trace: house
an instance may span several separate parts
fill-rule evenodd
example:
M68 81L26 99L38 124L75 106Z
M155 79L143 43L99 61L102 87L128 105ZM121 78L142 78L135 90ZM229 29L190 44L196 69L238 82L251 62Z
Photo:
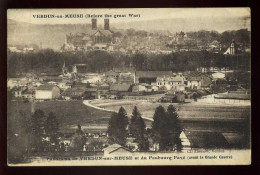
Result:
M180 76L164 76L162 77L158 77L156 80L157 85L158 87L165 86L167 90L168 90L184 91L185 90L184 81L184 77Z
M35 92L35 98L40 100L55 99L59 97L60 95L60 90L57 86L53 85L42 85L38 87Z
M54 81L49 81L48 84L51 85L57 85L58 83Z
M103 149L104 153L104 156L119 155L125 156L126 155L131 155L133 152L130 150L118 144L115 144L111 145Z
M134 83L146 83L151 84L156 82L157 77L170 76L172 76L172 71L135 71L134 76Z
M97 98L98 93L97 95L98 87L87 87L86 90L85 95L86 93L85 97L88 99L93 99Z
M29 90L27 89L23 91L21 95L22 98L27 99L33 99L34 97L34 91L33 90Z
M201 79L198 75L197 77L188 77L186 81L186 86L187 88L196 89L200 89L201 87Z
M27 86L28 84L28 80L25 76L24 78L9 78L7 82L7 86L10 90L11 89L17 86L21 87L22 86Z
M19 98L23 97L22 96L22 91L23 91L22 87L14 87L12 90L12 91L14 95L14 97Z
M110 91L115 92L129 92L131 89L131 84L122 84L118 83L116 84L112 84L110 87Z
M68 82L60 82L59 84L58 82L58 87L63 90L65 90L72 87L72 83Z
M212 79L208 76L202 76L201 81L201 88L203 89L210 88L210 86L212 83Z
M10 89L14 89L12 88L16 87L20 85L20 79L18 78L9 78L7 82L7 87Z
M80 87L81 88L86 87L90 84L88 83L76 82L72 84L72 88Z
M62 77L59 77L54 74L53 75L49 74L51 75L47 75L41 76L39 77L39 81L48 82L53 82L51 83L56 82L57 83L62 81Z
M146 92L147 91L147 87L146 86L141 84L136 84L138 85L134 85L132 88L132 92Z
M80 82L85 83L100 83L102 80L102 76L101 76L97 74L88 74L85 79Z
M97 98L99 99L102 98L106 98L107 96L108 91L109 93L110 86L108 84L104 83L98 86L97 94Z
M225 74L221 72L216 72L212 74L213 79L216 79L214 80L219 79L224 79L225 78Z
M61 94L62 98L67 99L65 100L74 99L80 99L84 98L86 92L86 88L83 88L77 87L75 88L71 88L67 89Z
M130 73L120 73L119 77L118 78L118 82L120 83L124 83L133 84L134 82L134 75Z
M105 76L108 77L118 78L119 74L116 72L112 70L111 70L107 72L105 72Z

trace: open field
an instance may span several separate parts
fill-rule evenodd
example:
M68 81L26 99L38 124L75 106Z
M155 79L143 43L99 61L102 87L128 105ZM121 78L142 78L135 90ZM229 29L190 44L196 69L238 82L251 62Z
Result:
M43 110L46 115L50 112L52 112L56 115L59 122L59 127L62 132L70 132L76 129L77 124L81 124L83 129L103 128L106 127L111 114L111 112L103 111L88 107L81 102L83 101L48 101L44 102L35 102L35 110L39 109ZM25 103L16 101L12 101L8 106L8 127L15 129L21 125L21 121L22 119L20 114L21 112L25 114L24 117L29 117L31 114L31 103Z
M212 105L202 104L198 105L195 103L176 104L172 104L177 108L180 119L185 120L233 120L248 119L250 115L250 106L226 105L227 106L219 105ZM90 102L91 104L98 107L114 111L118 111L118 110L122 105L130 116L135 105L137 106L143 117L152 118L155 110L161 104L166 110L170 103L156 103L144 101L119 100L95 100Z
M182 124L188 137L193 145L193 147L201 147L202 142L204 144L208 142L209 138L214 140L216 137L227 138L233 142L238 142L236 147L244 147L245 144L250 142L242 137L249 138L250 130L249 132L250 116L250 106L240 106L194 105L191 103L181 105L179 104L172 104L178 109L178 113ZM166 109L170 103L152 103L140 101L118 100L105 100L101 104L102 100L93 100L90 104L103 108L103 110L96 109L85 105L82 101L58 101L36 102L35 105L35 109L41 109L47 114L52 111L58 118L60 131L64 133L71 133L75 131L77 124L81 124L82 128L85 132L102 132L107 130L107 124L111 114L107 109L117 111L122 105L126 110L130 118L134 106L136 105L140 111L143 117L153 118L154 111L157 106L162 105ZM8 106L8 134L12 134L16 133L20 135L20 131L22 131L24 126L22 123L25 123L27 119L31 116L31 104L15 101L11 101ZM222 145L219 143L215 143L215 142L204 147L210 147L215 145ZM151 126L152 120L145 120L147 126ZM197 138L204 139L204 141L200 141L196 142ZM24 138L22 142L27 142Z
M35 109L41 109L47 114L52 111L57 117L59 121L59 127L62 132L73 132L76 128L77 124L81 124L83 130L93 131L94 130L101 130L103 131L107 129L107 124L111 114L112 113L108 111L104 111L107 109L117 112L122 105L126 110L130 118L134 106L137 106L143 117L153 118L154 111L157 106L162 105L166 109L171 104L167 103L156 103L139 101L119 100L93 100L91 104L105 109L105 110L100 110L84 105L82 101L58 101L36 102L35 105ZM193 105L188 103L183 105L177 104L173 104L178 110L179 115L181 120L192 125L186 126L189 128L196 124L191 122L198 122L202 121L207 122L218 122L216 121L222 122L229 121L238 122L248 120L250 119L250 106L231 106ZM16 101L12 101L8 106L8 129L19 130L21 126L21 120L25 120L21 117L21 113L24 113L24 117L29 117L31 114L31 104ZM146 120L147 127L151 125L151 121Z

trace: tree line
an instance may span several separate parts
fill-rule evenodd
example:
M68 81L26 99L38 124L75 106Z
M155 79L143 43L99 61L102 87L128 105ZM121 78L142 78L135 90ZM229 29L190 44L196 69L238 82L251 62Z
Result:
M183 71L194 71L198 68L204 67L209 69L211 67L222 68L226 68L238 70L250 70L250 54L246 53L238 55L226 55L204 51L197 52L193 51L171 53L166 55L160 54L149 54L139 53L133 54L111 53L103 51L78 52L74 53L57 52L49 49L48 49L33 53L18 53L8 52L7 61L7 73L8 77L16 77L20 72L26 73L31 72L38 73L61 73L62 67L65 61L66 66L71 70L73 64L84 63L88 72L102 72L110 70L114 68L130 70L160 70Z
M181 151L182 147L180 136L182 129L178 117L177 110L173 105L169 105L166 111L162 106L157 107L153 116L153 120L151 129L147 129L144 121L141 115L136 106L134 107L130 121L128 121L127 113L123 107L120 108L118 113L113 113L111 116L108 127L108 140L110 144L116 143L126 147L126 138L130 136L131 137L135 138L135 141L138 145L138 151L149 151L152 146L154 151L172 151L174 150Z

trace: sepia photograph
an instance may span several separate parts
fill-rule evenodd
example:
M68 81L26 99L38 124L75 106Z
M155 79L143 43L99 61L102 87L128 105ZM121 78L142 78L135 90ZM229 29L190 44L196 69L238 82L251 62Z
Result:
M8 9L7 14L7 154L8 166L114 166L185 165L251 165L251 8L232 8L142 8L94 9Z

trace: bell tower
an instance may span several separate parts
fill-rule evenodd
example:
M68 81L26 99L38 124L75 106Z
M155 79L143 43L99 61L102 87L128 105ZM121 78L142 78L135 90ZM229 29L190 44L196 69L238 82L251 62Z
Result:
M92 30L97 30L97 19L92 19Z
M109 19L104 19L104 30L110 30L109 21Z

